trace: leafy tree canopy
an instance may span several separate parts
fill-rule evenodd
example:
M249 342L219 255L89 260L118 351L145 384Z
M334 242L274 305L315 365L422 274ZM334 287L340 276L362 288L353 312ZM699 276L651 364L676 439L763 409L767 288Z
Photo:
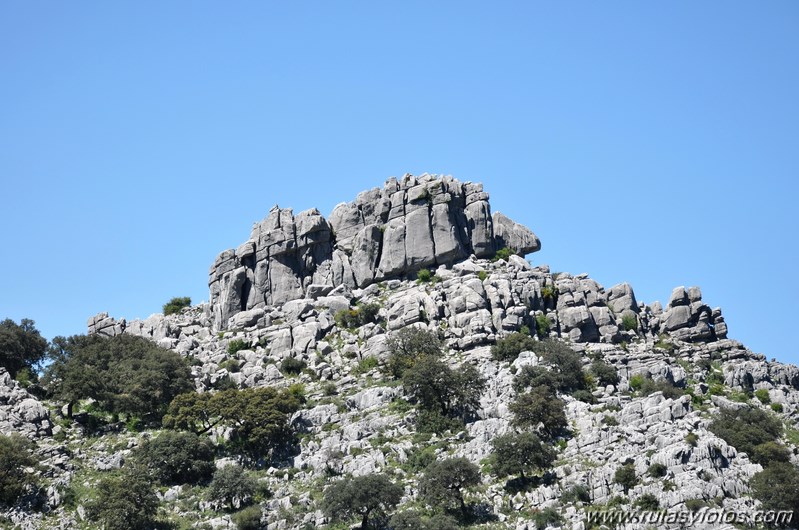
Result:
M88 514L90 519L101 524L107 530L148 530L154 527L159 503L154 487L149 477L141 469L129 468L112 474L102 479L97 486L95 498L88 504Z
M179 313L183 309L191 306L191 297L174 297L168 302L163 306L163 311L164 315L169 315Z
M22 319L18 325L12 319L5 319L0 324L0 366L5 367L12 377L16 377L21 370L26 369L31 371L44 359L48 345L47 341L36 328L34 320Z
M517 475L524 477L526 473L535 473L549 468L555 460L556 455L554 450L549 446L543 443L536 434L527 432L521 433L511 433L497 437L492 442L493 452L491 458L491 466L495 475L501 478L508 476Z
M464 498L464 490L479 485L481 481L479 468L464 458L460 457L433 462L428 466L419 482L419 495L421 499L433 506L448 509L458 509L464 519L468 516L468 510Z
M214 447L208 440L190 432L183 432L163 431L155 438L145 441L133 454L134 462L145 467L151 476L155 477L161 484L194 484L210 477L214 469Z
M387 365L388 370L394 378L399 379L407 369L411 368L418 360L426 356L438 358L442 355L444 347L439 335L435 332L420 328L408 326L401 329L391 335L387 342L390 353Z
M541 436L548 440L553 438L566 429L568 424L565 413L565 403L555 395L551 389L545 386L540 386L520 395L509 405L509 410L514 416L512 422L515 426L526 429L537 429Z
M708 428L712 432L740 451L745 452L753 459L773 453L765 448L759 455L756 449L760 445L777 440L782 434L782 425L780 421L758 408L746 407L738 410L722 409Z
M343 521L356 517L361 518L361 529L370 529L370 520L381 520L387 517L388 513L400 502L403 492L403 488L393 483L387 476L380 474L370 474L352 478L346 478L330 485L326 488L322 502L322 511L334 520Z
M33 475L26 470L35 466L37 461L33 454L34 444L19 434L15 433L10 436L0 435L0 502L11 507L28 488L36 483Z

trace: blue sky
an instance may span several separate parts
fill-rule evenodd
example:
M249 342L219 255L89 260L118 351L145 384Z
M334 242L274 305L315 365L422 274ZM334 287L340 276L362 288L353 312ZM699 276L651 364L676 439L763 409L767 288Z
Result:
M706 303L723 308L732 337L770 358L799 363L793 339L794 308L799 290L795 279L799 142L799 5L795 2L458 2L80 2L5 2L0 5L0 176L3 185L0 318L32 318L46 337L85 332L86 318L102 310L126 318L147 317L174 295L207 301L207 271L217 253L246 241L252 223L263 218L274 203L300 211L315 206L327 216L336 204L402 173L441 173L486 184L494 208L531 227L542 239L543 251L528 257L557 271L586 272L607 287L628 280L641 301L666 300L675 285L701 285Z

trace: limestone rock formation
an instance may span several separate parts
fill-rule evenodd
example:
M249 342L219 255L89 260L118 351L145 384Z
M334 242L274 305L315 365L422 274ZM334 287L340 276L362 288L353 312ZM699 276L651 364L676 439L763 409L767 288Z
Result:
M425 174L420 176L405 175L402 179L390 178L384 186L360 193L353 202L338 204L327 221L316 208L294 215L292 210L273 207L266 218L253 228L250 239L237 248L222 252L216 259L209 273L210 300L216 329L226 329L239 323L230 320L242 312L279 304L319 291L321 286L364 287L376 281L412 274L423 268L453 264L473 254L478 258L492 256L498 248L507 247L520 256L540 250L540 241L530 230L499 213L491 214L488 195L480 184L460 182L448 176L438 177Z

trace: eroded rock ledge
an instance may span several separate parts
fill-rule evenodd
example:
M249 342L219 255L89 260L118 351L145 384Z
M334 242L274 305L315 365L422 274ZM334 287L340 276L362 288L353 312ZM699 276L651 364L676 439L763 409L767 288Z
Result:
M425 174L420 176L405 175L402 179L389 178L384 186L360 193L353 202L338 204L327 221L316 208L294 215L291 209L273 207L265 219L254 226L249 239L237 248L221 252L209 272L210 301L215 329L227 329L231 318L240 313L282 303L339 286L363 287L377 281L414 274L423 268L453 264L473 255L479 258L493 256L498 249L506 248L521 256L540 250L540 242L533 232L498 212L492 215L488 195L479 183L462 183L448 176L440 177Z

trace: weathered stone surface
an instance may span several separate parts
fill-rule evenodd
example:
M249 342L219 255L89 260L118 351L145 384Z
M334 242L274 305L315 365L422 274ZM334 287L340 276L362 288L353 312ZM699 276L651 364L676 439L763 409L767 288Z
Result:
M418 176L406 175L401 179L388 179L384 187L361 192L353 202L339 204L331 214L329 223L315 208L294 215L291 209L272 208L265 220L255 225L249 239L235 250L224 251L217 257L209 273L210 304L216 329L225 329L233 324L231 318L241 312L280 304L303 296L316 297L324 294L321 285L363 287L375 281L412 274L423 268L452 264L472 254L478 257L490 257L501 246L511 246L520 256L540 249L540 241L530 230L499 213L492 216L487 194L481 184L461 183L449 176L439 177L426 174ZM99 323L94 325L98 333L113 335L123 331Z

